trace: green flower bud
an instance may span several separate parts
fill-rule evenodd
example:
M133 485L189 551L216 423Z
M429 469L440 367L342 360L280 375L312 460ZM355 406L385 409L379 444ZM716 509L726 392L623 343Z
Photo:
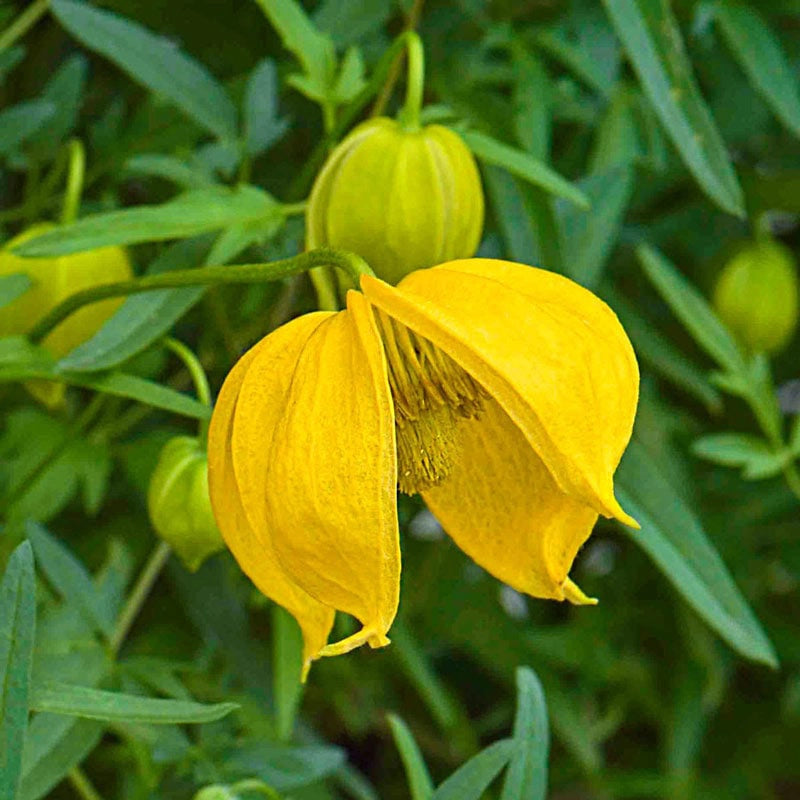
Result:
M195 572L207 557L224 548L224 542L214 519L209 495L207 471L207 454L196 438L180 435L168 441L161 452L158 463L151 477L148 493L148 511L153 526L160 537L172 547L188 569Z
M798 278L795 261L789 249L775 240L765 238L748 244L735 255L722 270L713 293L713 305L718 315L747 351L773 353L779 351L788 343L795 331L798 319Z
M472 154L458 135L438 124L412 130L389 118L376 118L365 122L354 129L331 154L318 176L311 193L307 214L307 249L324 246L353 251L364 258L377 275L388 282L396 283L409 272L451 260L473 256L481 240L484 212L484 198L479 174Z
M50 258L21 258L10 252L14 247L53 228L51 223L42 223L28 229L7 243L0 251L0 276L21 273L28 275L33 285L29 290L3 309L0 315L0 336L26 334L43 317L68 296L78 291L106 283L130 279L132 274L130 261L125 250L119 247L107 247L85 252ZM121 299L109 299L83 307L64 320L45 337L41 344L55 356L62 356L92 336L121 303ZM47 406L54 407L62 402L65 388L64 384L50 381L31 381L26 384L32 393Z

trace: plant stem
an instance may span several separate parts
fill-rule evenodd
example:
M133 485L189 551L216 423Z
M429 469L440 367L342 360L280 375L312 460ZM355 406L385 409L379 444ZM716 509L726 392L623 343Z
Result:
M424 86L424 52L421 40L416 32L410 30L406 39L407 45L408 69L405 103L399 117L405 127L412 130L417 130L420 126L420 113L422 105Z
M208 380L204 369L199 359L191 349L178 340L167 336L164 340L165 346L181 359L191 376L199 401L205 405L211 408L211 395ZM209 420L204 419L199 422L198 438L204 446L207 440Z
M62 224L68 224L74 222L78 215L85 176L85 151L80 139L74 138L69 141L68 148L68 169L67 182L61 217Z
M83 800L102 800L101 796L85 774L80 768L76 766L69 770L67 774L69 780L75 790Z
M800 475L795 464L790 462L784 469L784 474L788 487L796 497L800 501Z
M119 297L159 289L203 285L260 283L273 281L320 266L334 266L343 270L358 283L360 275L374 275L366 263L359 255L344 251L320 248L283 260L258 264L204 267L142 276L134 279L101 285L77 292L64 300L40 320L29 333L29 339L37 343L70 314L85 305L112 297Z
M135 584L118 619L110 640L109 645L112 656L116 656L161 571L165 565L171 553L171 548L166 542L160 541L153 550Z
M36 0L22 12L0 36L0 52L2 52L10 47L30 29L46 12L49 6L49 0Z

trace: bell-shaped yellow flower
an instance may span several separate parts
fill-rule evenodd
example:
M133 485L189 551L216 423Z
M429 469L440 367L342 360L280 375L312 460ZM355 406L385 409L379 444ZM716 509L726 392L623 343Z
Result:
M613 312L593 294L558 274L503 261L470 258L411 273L396 288L376 278L362 277L361 292L349 291L346 311L309 313L275 330L244 355L227 377L214 411L209 437L209 474L212 505L227 545L259 589L295 616L303 632L305 669L318 656L344 653L360 645L383 646L397 610L400 570L396 491L420 494L458 545L486 570L516 589L537 597L592 603L567 576L576 553L588 537L599 514L636 525L614 498L612 476L631 434L638 393L638 370L631 344ZM326 644L336 609L357 617L364 628L341 642Z

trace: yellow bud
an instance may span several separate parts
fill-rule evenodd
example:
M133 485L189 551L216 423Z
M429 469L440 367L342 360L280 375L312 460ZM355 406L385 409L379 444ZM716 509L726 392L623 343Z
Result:
M773 353L783 348L793 336L798 320L798 279L795 261L789 249L775 240L765 238L747 244L730 260L721 272L713 294L713 304L718 315L747 351Z
M129 279L133 275L126 251L118 247L107 247L85 252L50 258L21 258L10 252L14 247L54 227L51 223L42 223L28 229L7 243L0 251L0 276L21 273L28 275L34 285L29 290L3 309L0 315L0 336L26 334L44 316L68 296L78 291L106 283ZM110 299L88 305L72 314L47 335L41 344L55 356L62 356L92 336L121 303L120 299ZM50 407L58 406L63 398L64 384L48 381L31 381L26 385L36 397Z
M386 281L395 283L412 271L474 254L481 240L484 212L484 198L479 174L473 157L459 135L438 124L412 130L389 118L376 118L365 122L354 129L330 155L314 184L308 205L306 242L308 249L325 246L352 251L364 258L377 275Z
M181 436L169 440L162 450L156 467L151 477L148 493L148 511L153 526L160 537L172 547L189 570L196 571L205 559L225 546L214 518L209 497L206 453L195 437Z

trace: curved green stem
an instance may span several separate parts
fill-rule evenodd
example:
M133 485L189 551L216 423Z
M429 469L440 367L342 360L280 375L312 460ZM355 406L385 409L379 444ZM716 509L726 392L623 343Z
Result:
M96 286L76 293L68 297L41 319L29 333L29 337L34 343L38 342L69 315L85 305L113 297L120 297L158 289L223 284L242 284L270 282L320 266L332 266L343 270L358 283L360 275L374 275L364 260L356 254L328 248L319 248L290 258L272 262L256 264L204 267L143 276L139 278Z
M399 118L404 126L412 130L418 129L420 125L420 113L422 105L424 86L424 52L420 36L414 31L408 31L406 35L408 66L406 94L405 102Z
M62 224L68 224L75 221L79 211L85 175L85 150L80 140L73 137L68 144L68 169L67 182L61 217Z
M36 0L22 12L0 36L0 53L10 47L30 29L47 11L49 7L49 0Z
M191 376L199 401L210 408L211 405L211 395L208 380L204 369L197 355L187 346L178 340L167 336L164 340L165 346L175 354L185 365ZM202 419L199 423L198 437L204 446L207 439L209 419Z

